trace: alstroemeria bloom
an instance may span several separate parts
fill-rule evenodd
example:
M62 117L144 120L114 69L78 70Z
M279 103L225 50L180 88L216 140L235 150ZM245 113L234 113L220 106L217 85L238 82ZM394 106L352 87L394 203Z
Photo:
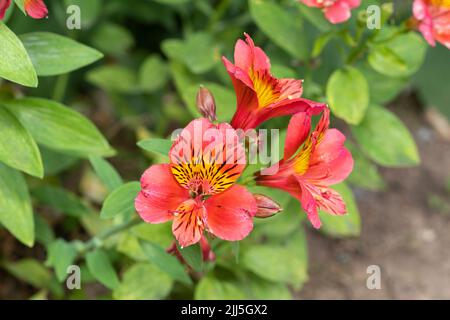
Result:
M286 191L299 200L310 221L315 228L319 228L321 224L318 213L318 208L334 215L341 215L346 213L346 206L341 196L329 186L343 181L351 172L353 168L353 160L351 154L344 146L345 136L336 129L329 129L329 109L326 108L315 130L310 135L311 123L311 116L307 113L301 113L293 116L288 126L283 159L273 167L265 170L276 173L268 175L259 174L256 180L258 185L276 188Z
M423 35L426 40L431 46L435 46L437 40L445 46L450 49L450 0L415 0L413 6L413 10L415 21L418 25L418 29Z
M48 10L43 0L25 0L24 3L24 8L26 13L31 17L37 19L45 18L48 14ZM10 6L11 4L11 0L0 0L0 19L1 21L4 17L7 10Z
M154 165L145 171L141 179L141 185L142 189L135 201L136 210L145 221L151 223L161 223L172 220L172 231L181 246L185 247L199 242L204 230L224 240L235 241L241 240L249 234L253 227L253 218L257 210L256 200L246 188L235 183L246 166L244 149L235 130L228 124L223 123L216 125L206 119L202 118L193 121L185 128L181 132L169 152L170 164L162 164Z
M272 76L270 72L270 61L262 49L255 46L252 38L245 33L246 41L239 39L235 46L234 59L236 64L233 64L224 57L222 58L225 66L232 80L235 90L237 98L237 110L230 124L236 129L253 129L263 122L271 118L287 115L292 115L299 112L310 110L314 114L320 113L324 107L324 104L311 101L301 98L302 92L302 80L288 79L278 79Z
M334 24L342 23L348 20L351 16L351 10L359 6L360 6L361 0L299 0L309 7L314 7L321 8L323 11L327 20Z

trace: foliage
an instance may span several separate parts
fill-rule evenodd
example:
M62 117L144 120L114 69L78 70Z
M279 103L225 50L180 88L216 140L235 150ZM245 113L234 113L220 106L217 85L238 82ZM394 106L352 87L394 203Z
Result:
M437 60L446 62L449 54L440 48L429 50L419 34L408 29L405 23L390 17L391 12L384 10L381 29L371 30L366 28L365 9L368 4L382 4L379 0L365 1L349 22L333 26L323 18L321 12L294 1L256 0L241 1L135 0L57 0L48 1L50 16L46 21L32 21L19 10L9 9L0 31L0 225L26 246L41 246L48 256L45 262L29 257L16 261L2 261L0 267L49 298L88 297L85 288L95 281L105 286L104 297L119 299L195 298L200 299L291 299L291 289L299 290L308 278L307 244L300 206L291 197L278 191L260 187L251 188L278 200L284 209L282 213L255 223L255 229L249 237L237 244L210 238L216 261L203 261L199 247L180 249L184 263L166 251L172 240L169 225L143 225L134 211L134 200L139 190L139 174L151 164L163 162L170 148L169 133L199 115L194 99L201 84L215 95L219 121L230 121L236 106L232 85L221 62L221 55L231 56L234 43L246 31L268 52L276 76L304 79L304 97L329 103L333 116L350 129L348 144L354 156L355 170L347 185L336 186L347 202L349 213L346 217L323 216L323 233L332 237L358 236L361 229L359 211L350 186L374 190L386 188L377 166L398 167L417 165L420 159L413 137L397 114L384 107L406 87L418 70L421 77L414 78L422 96L433 104L443 104L449 100L434 94L438 87L432 85L435 74L448 78L449 72L440 72ZM82 265L82 289L75 295L64 287L68 265ZM81 30L67 30L65 7L71 4L80 5L82 13ZM281 128L287 127L286 118L271 121Z

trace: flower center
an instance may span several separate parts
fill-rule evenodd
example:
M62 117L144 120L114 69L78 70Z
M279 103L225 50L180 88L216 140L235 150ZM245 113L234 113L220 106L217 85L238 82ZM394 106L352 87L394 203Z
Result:
M260 108L263 108L273 103L277 102L280 98L281 94L279 90L277 90L277 80L270 75L269 73L265 72L260 73L252 70L249 74L251 79L253 82L254 89L257 95L258 100Z
M450 0L430 0L431 4L434 6L439 7L450 8Z

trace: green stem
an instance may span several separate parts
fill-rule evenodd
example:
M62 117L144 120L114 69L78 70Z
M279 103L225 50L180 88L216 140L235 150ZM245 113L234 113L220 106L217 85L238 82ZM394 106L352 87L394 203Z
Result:
M69 75L68 73L59 76L56 81L53 94L53 100L57 101L62 102L65 97L67 87L69 80Z
M80 251L80 254L83 254L91 250L102 246L105 240L115 235L131 228L143 222L143 220L139 218L134 218L134 219L112 227L112 228L106 230L83 244Z

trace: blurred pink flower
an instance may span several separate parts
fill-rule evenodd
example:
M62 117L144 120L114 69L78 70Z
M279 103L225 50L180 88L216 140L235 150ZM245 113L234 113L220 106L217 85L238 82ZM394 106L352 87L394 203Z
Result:
M224 57L222 58L226 68L232 80L235 89L237 100L237 110L230 124L236 129L253 129L266 120L276 117L290 115L312 109L313 114L317 114L321 112L325 105L320 103L301 98L303 90L302 87L302 80L290 79L278 79L272 76L270 69L270 60L261 48L255 46L253 41L249 35L245 34L245 41L239 39L235 45L234 60L234 64Z
M200 242L204 230L224 240L233 241L243 240L253 229L253 219L257 210L256 199L246 188L235 183L240 176L246 165L244 148L240 142L236 132L229 124L213 124L207 119L202 118L193 121L182 131L169 152L170 164L155 164L145 171L141 179L141 191L135 201L135 208L143 220L150 223L161 223L172 220L172 231L181 246L185 247Z
M24 8L27 14L31 17L37 19L45 18L48 14L48 10L43 0L25 0L24 3ZM0 0L0 21L4 18L6 11L9 7L11 4L11 0Z
M300 113L293 116L288 126L283 159L279 163L274 165L275 174L264 175L264 171L257 176L256 181L258 185L281 189L289 193L300 201L310 221L315 228L319 228L321 224L318 214L318 208L334 215L341 215L346 213L346 206L341 196L328 186L342 182L353 170L353 160L351 154L344 146L345 136L336 129L329 129L329 109L326 108L315 130L310 135L311 123L311 117L309 113Z
M299 0L309 7L315 7L320 8L324 11L325 16L331 23L336 24L344 22L348 20L351 16L351 10L359 6L360 6L361 0Z
M445 46L450 49L450 0L415 0L413 6L414 19L418 29L423 35L426 40L431 46L435 46L437 41L441 43Z

